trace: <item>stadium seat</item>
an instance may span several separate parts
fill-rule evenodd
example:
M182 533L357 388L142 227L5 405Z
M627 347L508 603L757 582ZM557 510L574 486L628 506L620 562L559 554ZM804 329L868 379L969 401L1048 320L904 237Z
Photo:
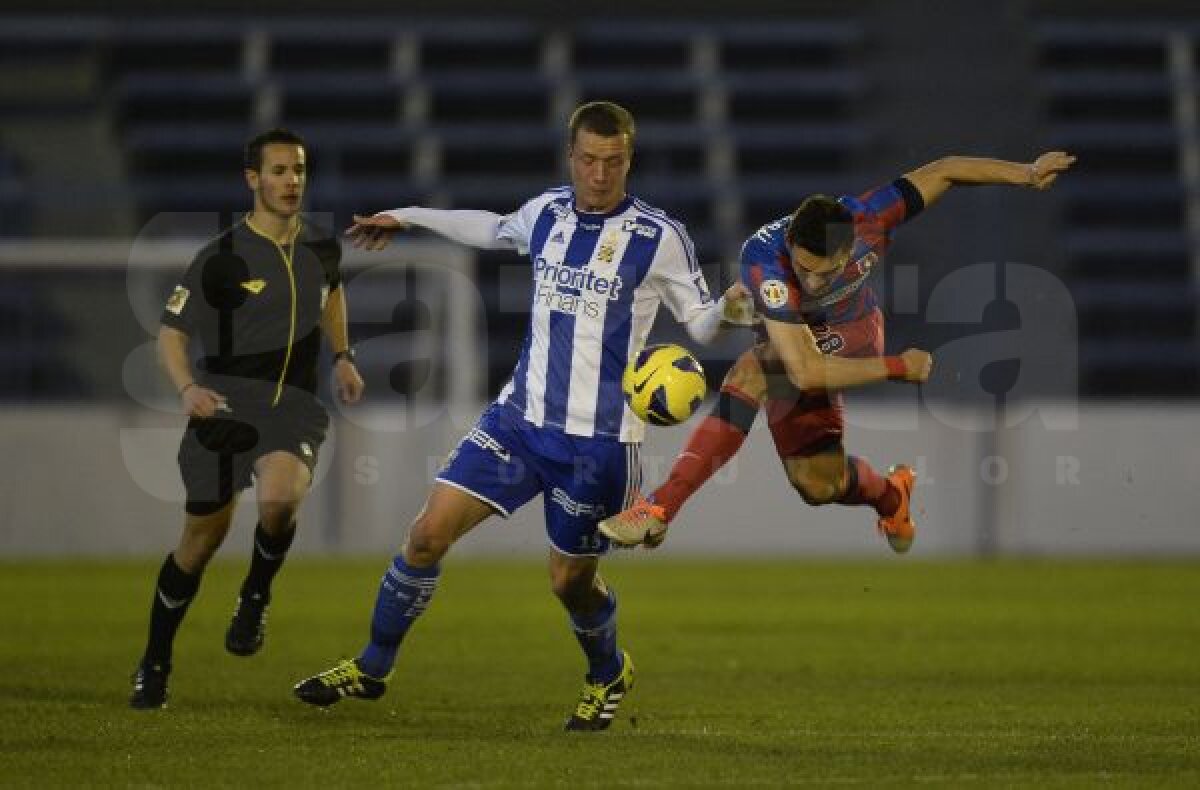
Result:
M32 197L24 166L14 155L0 148L0 236L25 236L31 231L32 221Z
M428 122L434 125L447 127L505 123L534 125L553 128L552 107L553 85L535 73L525 72L490 71L476 74L452 74L424 78L423 84L428 96Z
M1139 392L1167 395L1195 391L1200 367L1196 362L1197 296L1186 231L1186 191L1180 181L1181 151L1168 49L1168 34L1181 30L1173 21L1147 16L1114 24L1063 17L1041 21L1035 36L1041 98L1050 145L1076 154L1087 168L1061 185L1064 270L1075 301L1079 321L1082 388L1087 393L1120 395Z
M862 28L852 20L829 19L804 21L773 20L765 21L741 21L721 26L717 34L720 64L723 72L729 75L756 75L773 72L795 72L818 73L833 69L842 69L851 65L863 39Z
M542 31L534 24L512 20L481 20L457 19L453 21L419 20L409 27L417 42L417 61L419 73L428 76L445 76L456 73L485 75L494 71L531 75L537 73L542 61Z
M289 15L198 20L185 26L166 18L81 20L69 30L52 24L32 30L44 52L59 44L100 55L101 99L122 152L139 224L163 212L241 212L248 202L238 165L244 140L267 124L291 125L310 143L310 209L331 214L343 226L351 213L411 204L511 211L546 187L567 182L563 123L577 101L614 99L635 112L639 133L631 189L686 222L702 262L710 263L735 254L746 225L788 210L808 183L835 190L871 137L860 117L862 24L851 18L754 20L596 17L572 21L432 16L393 18ZM525 325L524 310L501 309L507 298L527 298L527 274L515 256L501 254L503 276L487 295L490 380L506 376ZM0 203L13 187L0 167ZM480 264L481 283L489 278L487 255Z
M394 37L389 31L376 28L343 32L334 38L319 30L284 31L272 36L268 62L270 74L289 77L334 75L348 83L353 83L359 75L387 75L391 69Z
M243 66L244 33L235 26L197 22L187 25L149 23L137 26L125 26L106 42L104 62L109 79L116 82L129 75L174 73L181 74L237 75Z

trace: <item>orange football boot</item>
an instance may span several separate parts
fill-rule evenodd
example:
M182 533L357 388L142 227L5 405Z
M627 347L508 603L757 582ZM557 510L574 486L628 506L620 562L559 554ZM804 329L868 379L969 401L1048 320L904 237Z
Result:
M616 544L623 547L631 547L642 545L653 548L661 544L664 539L667 527L666 509L651 502L639 494L635 504L623 511L598 523L598 530Z
M898 489L900 497L900 505L892 516L878 518L878 531L885 536L892 550L897 553L904 553L909 550L915 537L915 524L911 516L910 507L911 496L915 481L916 475L913 469L906 465L900 464L889 468L887 480Z

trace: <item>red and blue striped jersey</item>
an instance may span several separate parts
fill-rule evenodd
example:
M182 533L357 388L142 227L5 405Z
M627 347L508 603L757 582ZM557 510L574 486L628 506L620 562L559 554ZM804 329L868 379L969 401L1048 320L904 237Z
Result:
M793 267L785 236L790 216L785 216L763 226L743 244L740 261L742 282L752 291L757 310L766 318L791 323L803 323L812 325L845 323L862 317L878 307L878 299L866 280L891 244L894 228L918 214L924 208L921 194L906 178L899 179L858 196L840 196L837 201L848 210L853 218L854 240L849 261L843 270L818 293L807 292Z

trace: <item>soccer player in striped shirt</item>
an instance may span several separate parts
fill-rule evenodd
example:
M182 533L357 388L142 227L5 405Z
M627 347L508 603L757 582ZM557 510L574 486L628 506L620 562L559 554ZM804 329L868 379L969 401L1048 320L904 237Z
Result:
M645 427L624 402L620 381L628 360L643 347L660 304L664 302L697 342L711 342L728 307L731 315L746 293L737 285L715 302L710 296L687 233L678 221L624 191L633 151L634 123L629 113L615 104L597 101L578 108L569 122L570 186L548 190L505 217L482 211L443 211L412 207L357 218L349 233L357 245L380 250L397 230L414 224L465 244L487 249L515 249L532 260L531 321L512 379L450 456L435 481L401 551L383 577L374 610L369 643L359 656L298 683L294 691L301 700L327 706L346 696L375 700L383 694L402 639L434 595L442 559L454 542L494 513L505 517L541 493L551 550L549 563L553 590L564 606L589 665L583 693L565 727L572 730L605 730L634 679L630 655L617 647L617 598L596 571L610 541L596 531L597 521L632 504L640 486L639 444Z
M847 455L843 443L843 405L839 391L887 380L926 381L933 363L930 354L913 348L895 357L884 356L884 319L866 277L882 260L896 228L936 202L954 185L1004 184L1047 189L1076 159L1063 152L1046 152L1030 163L952 156L929 163L861 196L808 196L794 213L763 226L744 243L741 256L741 280L750 288L764 325L756 346L742 354L725 379L715 411L696 428L664 484L630 508L601 522L600 531L621 545L661 545L669 524L689 497L740 449L762 404L766 406L770 431L791 483L808 504L867 505L877 511L878 529L896 553L909 550L916 531L908 503L916 476L910 467L897 464L885 478L864 458Z

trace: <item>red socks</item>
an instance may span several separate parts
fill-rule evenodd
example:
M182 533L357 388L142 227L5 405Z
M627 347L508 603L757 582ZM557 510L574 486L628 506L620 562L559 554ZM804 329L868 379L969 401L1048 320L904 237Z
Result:
M745 440L758 410L758 403L732 388L722 389L715 412L704 419L694 431L672 467L668 479L649 498L664 508L668 522L673 519L686 501L718 470L736 454Z
M738 452L748 434L758 410L757 402L732 387L721 390L716 409L692 433L685 447L676 459L667 480L649 496L650 500L664 508L668 523L674 518L687 500ZM900 508L901 496L897 488L873 469L865 459L847 456L847 488L839 503L847 505L870 504L881 517L891 517Z
M851 505L868 504L874 507L880 517L889 517L895 514L900 505L901 499L899 491L884 477L878 474L865 459L853 456L847 456L847 472L848 480L846 492L840 500L842 504Z

